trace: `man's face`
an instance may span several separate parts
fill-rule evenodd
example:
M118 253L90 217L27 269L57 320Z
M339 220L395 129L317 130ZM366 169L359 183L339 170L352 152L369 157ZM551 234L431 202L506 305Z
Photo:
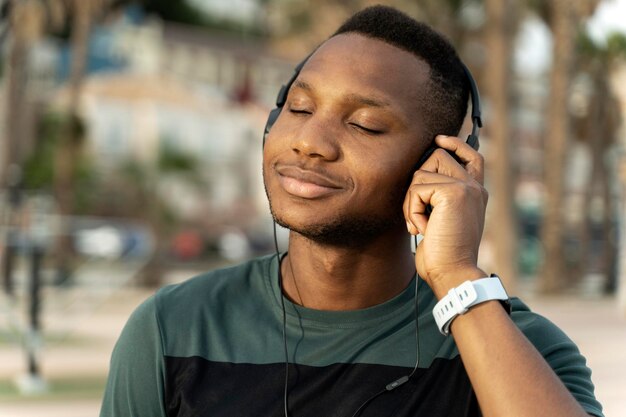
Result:
M290 90L285 106L269 134L264 147L263 169L265 186L273 216L279 224L314 240L327 243L345 245L361 245L383 233L405 227L402 212L402 203L413 168L428 144L423 135L419 96L425 94L429 70L427 65L412 54L383 42L356 34L342 34L334 37L325 42L306 63Z

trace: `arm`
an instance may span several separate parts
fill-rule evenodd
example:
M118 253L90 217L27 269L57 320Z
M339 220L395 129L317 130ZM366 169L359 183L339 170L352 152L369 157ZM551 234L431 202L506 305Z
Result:
M459 139L450 137L437 137L437 145L454 153L465 165L459 165L445 150L436 151L415 175L404 204L404 212L410 234L421 233L425 236L416 251L416 267L421 277L425 279L439 300L451 289L470 279L477 279L488 275L477 267L477 256L484 223L487 194L483 187L483 161L480 155ZM518 417L544 415L569 417L587 415L583 409L545 360L495 300L473 307L470 311L454 320L451 330L465 367L485 417L508 415ZM429 217L425 214L428 203L434 208Z
M134 417L138 416L155 417L165 417L163 384L164 378L163 358L160 332L156 316L155 298L152 297L139 306L131 316L123 330L112 354L111 365L101 410L100 417Z
M515 325L498 302L490 301L473 308L467 313L454 320L451 330L483 412L485 416L507 415L516 416L546 415L555 416L585 416L585 412L541 355Z

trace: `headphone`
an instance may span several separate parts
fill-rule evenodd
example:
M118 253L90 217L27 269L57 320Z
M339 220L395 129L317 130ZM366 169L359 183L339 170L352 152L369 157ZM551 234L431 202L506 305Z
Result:
M470 87L471 111L472 130L465 142L470 145L473 149L478 150L479 146L479 129L483 126L482 122L479 92L475 81L471 73L465 64L461 63L463 69ZM310 54L294 68L294 72L286 84L282 85L276 99L276 107L270 111L265 125L263 137L263 146L264 146L266 138L272 127L278 118L283 108L287 98L288 93L293 83L299 75L302 69L312 54ZM421 156L414 170L417 170L432 154L438 147L433 143Z
M310 54L294 68L294 72L286 84L282 85L277 96L276 101L276 107L270 111L268 118L265 125L263 137L263 147L267 136L273 125L278 118L282 110L287 98L288 93L293 83L299 75L301 70L308 60L312 54Z

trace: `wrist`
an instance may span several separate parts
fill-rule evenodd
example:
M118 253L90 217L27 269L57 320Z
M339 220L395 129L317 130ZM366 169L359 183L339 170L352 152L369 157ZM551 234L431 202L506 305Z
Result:
M438 301L433 310L433 315L440 331L444 335L448 335L451 324L458 316L463 315L475 306L494 300L498 300L504 303L505 310L510 313L510 308L509 297L498 276L494 274L491 276L473 280L467 280L460 285L449 290L447 294Z
M430 285L433 292L438 300L447 295L450 289L457 287L467 280L474 280L490 276L484 271L477 267L469 267L467 268L461 268L454 271L450 271L439 275L430 281Z

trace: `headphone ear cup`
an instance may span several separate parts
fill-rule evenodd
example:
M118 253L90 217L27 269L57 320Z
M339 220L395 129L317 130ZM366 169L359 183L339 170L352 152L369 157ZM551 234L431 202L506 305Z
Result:
M281 113L282 107L277 107L270 111L264 130L263 139L263 146L264 146L266 139L267 136L271 129L273 125L276 121Z

